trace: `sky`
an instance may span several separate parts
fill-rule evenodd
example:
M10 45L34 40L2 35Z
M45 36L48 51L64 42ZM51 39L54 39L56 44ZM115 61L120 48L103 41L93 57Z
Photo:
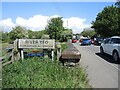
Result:
M44 30L47 24L47 21L54 17L62 17L63 22L63 26L66 28L72 29L74 33L78 33L82 32L84 28L88 28L91 27L91 22L94 21L97 16L97 14L103 10L105 8L103 7L114 5L115 2L2 2L2 20L0 20L0 27L1 31L3 29L4 32L10 32L14 27L19 25L25 27L26 29L30 29L34 31L37 31Z

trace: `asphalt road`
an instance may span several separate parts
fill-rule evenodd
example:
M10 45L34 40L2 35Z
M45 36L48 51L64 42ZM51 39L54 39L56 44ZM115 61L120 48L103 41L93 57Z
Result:
M95 45L87 46L80 46L79 43L74 43L73 45L79 50L81 54L81 58L80 65L81 65L85 68L88 75L89 83L93 88L120 88L120 67L119 69L120 65L119 64L115 63L111 56L104 54L106 55L101 55L99 52L99 46L93 46Z

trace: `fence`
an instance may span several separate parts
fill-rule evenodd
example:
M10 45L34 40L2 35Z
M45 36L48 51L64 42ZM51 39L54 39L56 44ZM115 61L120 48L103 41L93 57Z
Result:
M6 51L7 49L7 54L4 56L0 57L0 62L2 62L2 66L4 66L13 62L16 61L20 60L21 56L21 51L20 53L21 49L20 50L16 48L18 47L15 45L17 45L15 41L14 43L14 47L12 48L7 48ZM56 43L56 44L57 58L58 60L61 55L61 48L60 43ZM45 51L44 50L44 52L45 52ZM6 59L7 59L7 60L6 61Z
M0 58L1 63L2 61L2 66L4 66L13 62L20 59L20 54L17 52L15 52L14 48L7 48L7 54L1 57ZM7 61L4 60L8 59L7 60Z

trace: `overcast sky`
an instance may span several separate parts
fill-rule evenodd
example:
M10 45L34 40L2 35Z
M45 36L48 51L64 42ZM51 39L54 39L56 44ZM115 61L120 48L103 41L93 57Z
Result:
M22 26L28 29L30 29L34 31L39 31L44 29L47 24L47 22L50 18L55 17L63 17L63 26L67 28L67 24L68 26L68 28L73 29L73 32L76 33L80 33L84 28L89 27L91 26L91 22L94 21L98 13L102 11L104 7L114 5L115 2L2 2L2 19L0 22L0 28L1 30L3 26L5 32L9 32L13 29L11 28L14 27L18 25ZM68 21L68 25L67 23Z

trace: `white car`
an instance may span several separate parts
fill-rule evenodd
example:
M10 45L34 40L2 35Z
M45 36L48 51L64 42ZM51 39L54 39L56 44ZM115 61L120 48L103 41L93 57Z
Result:
M113 56L113 58L116 62L120 61L120 36L112 36L114 37L107 38L106 37L100 47L100 53L102 54L106 53Z

